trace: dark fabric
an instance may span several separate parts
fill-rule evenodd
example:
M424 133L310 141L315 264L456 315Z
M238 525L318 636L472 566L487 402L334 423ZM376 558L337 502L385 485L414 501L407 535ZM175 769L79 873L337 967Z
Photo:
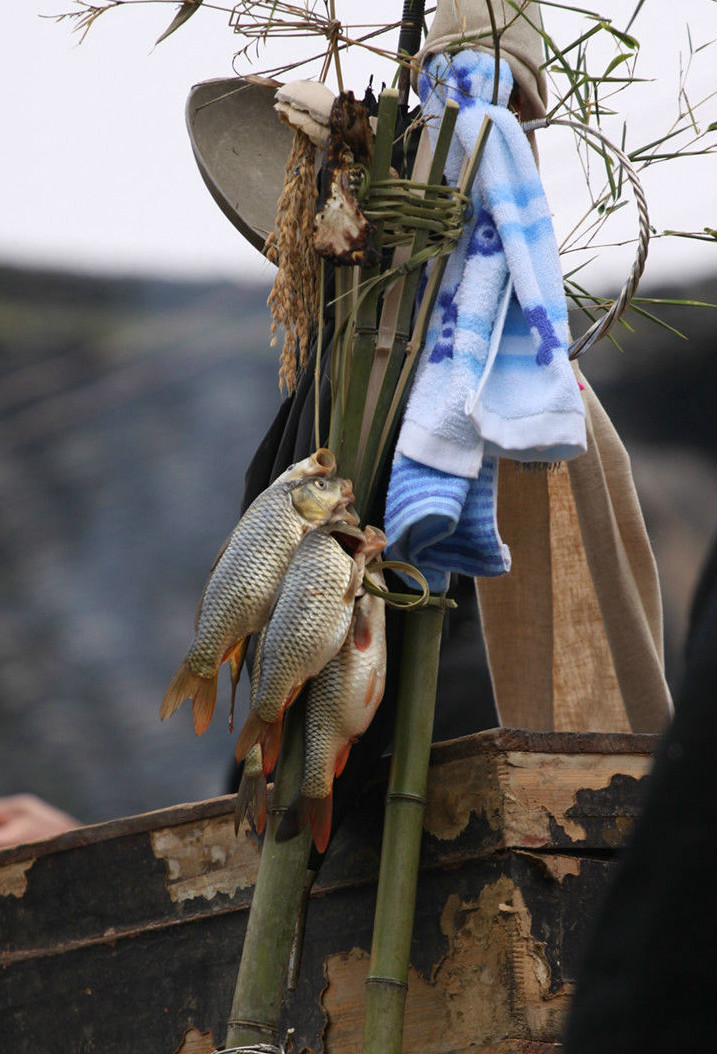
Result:
M600 912L578 982L565 1034L565 1054L704 1054L717 1048L717 899L716 895L717 849L717 547L715 543L696 592L686 652L686 673L677 699L675 717L663 741L650 780L645 809L638 822L617 877Z

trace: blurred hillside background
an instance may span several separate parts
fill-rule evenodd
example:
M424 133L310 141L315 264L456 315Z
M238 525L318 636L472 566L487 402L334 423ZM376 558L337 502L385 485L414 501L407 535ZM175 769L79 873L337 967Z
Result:
M228 680L221 682L217 718L204 738L194 737L188 706L166 725L159 722L159 701L190 639L196 604L213 557L239 515L245 467L280 401L263 285L73 275L0 266L0 479L4 496L0 530L0 795L30 790L88 823L224 793L234 745L227 729ZM714 309L661 307L659 315L690 338L686 340L634 317L635 333L621 332L622 352L605 340L583 358L584 368L628 447L662 578L669 680L676 685L690 598L703 556L717 526L717 365ZM487 701L476 699L480 645L472 616L452 622L447 650L450 676L442 679L443 706L476 706L484 721ZM686 288L651 290L651 294L717 301L717 278L707 278Z

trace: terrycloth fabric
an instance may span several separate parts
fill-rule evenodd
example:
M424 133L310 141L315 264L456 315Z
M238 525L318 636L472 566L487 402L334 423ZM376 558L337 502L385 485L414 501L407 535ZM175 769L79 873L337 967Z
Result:
M484 513L488 487L495 491L498 455L526 461L561 461L585 450L584 410L567 355L568 338L567 311L555 239L547 205L530 147L514 116L506 108L513 80L508 64L500 62L498 105L491 104L495 61L483 52L465 51L450 59L434 55L420 77L421 99L434 138L447 99L454 99L461 107L445 170L448 183L457 183L465 158L471 154L485 114L494 120L473 191L473 214L447 264L397 445L397 456L388 492L385 527L393 555L412 553L420 570L465 570L465 551L474 550L472 574L500 574L510 568L509 554L498 535L495 518ZM432 510L433 469L446 475ZM449 533L458 536L461 551L451 565ZM444 506L448 488L454 513L448 518ZM483 509L480 518L461 510L466 506Z
M409 562L422 571L432 592L444 592L448 587L449 575L452 570L470 576L495 576L510 570L510 552L500 539L496 523L497 459L486 457L477 478L471 479L446 473L417 463L397 454L392 469L391 484L386 499L385 522L395 540L391 547L390 558Z

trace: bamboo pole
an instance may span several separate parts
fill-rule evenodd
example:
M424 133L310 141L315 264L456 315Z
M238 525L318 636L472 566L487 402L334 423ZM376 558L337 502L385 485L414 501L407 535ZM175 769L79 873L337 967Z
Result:
M257 880L254 892L228 1024L226 1048L257 1044L274 1044L279 1047L279 1021L297 920L304 890L311 842L311 831L308 827L292 840L277 845L274 836L281 817L298 790L303 772L304 717L302 704L298 701L287 714L272 803L269 813Z
M359 506L363 507L365 499L376 476L375 465L382 433L405 356L405 351L410 335L411 321L421 269L417 268L405 276L394 342L382 381L363 453L361 467L356 479L354 490ZM458 106L453 100L449 100L441 122L427 182L430 186L440 184L458 112ZM411 248L411 256L421 252L428 243L428 231L417 230Z
M363 1054L401 1054L410 947L413 929L419 859L427 784L444 605L427 607L407 615L404 632L394 741L387 797L369 976L366 981L366 1009Z
M377 325L377 309L379 290L373 287L373 281L380 273L380 264L361 272L350 361L348 343L351 334L346 334L343 353L346 369L350 370L339 448L334 450L337 458L339 472L355 480L356 462L367 387L375 352ZM389 172L395 131L399 92L385 88L380 97L373 159L370 176L372 181L385 179ZM382 225L378 222L373 243L380 254L382 244ZM362 285L369 283L371 287L362 293Z

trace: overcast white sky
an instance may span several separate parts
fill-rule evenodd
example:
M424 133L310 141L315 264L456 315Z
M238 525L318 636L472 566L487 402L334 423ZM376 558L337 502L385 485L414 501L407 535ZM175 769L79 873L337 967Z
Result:
M190 85L207 78L230 76L238 39L228 27L227 12L204 10L155 50L152 45L175 11L171 2L110 11L98 21L80 47L68 25L38 17L72 8L72 0L2 0L4 15L0 54L4 141L0 171L0 261L75 269L191 276L270 278L273 269L236 232L210 198L197 172L184 125L184 105ZM688 22L694 48L717 37L717 5L711 0L647 0L631 30L642 43L638 72L655 83L631 86L616 102L627 123L627 150L658 136L676 118L680 69L689 58ZM717 227L717 159L703 157L653 167L643 176L653 223L658 230ZM559 238L568 232L582 211L584 184L570 133L552 129L539 133L543 172ZM716 246L664 238L652 244L647 273L648 284L714 273ZM632 257L630 248L601 253L585 283L596 289L613 289L623 282ZM694 57L686 89L693 105L717 89L715 48ZM401 1L337 2L338 16L368 22L400 17ZM379 79L392 73L360 51L348 62L347 85L362 93L370 71ZM561 43L576 37L575 17L556 9L546 9L546 26ZM594 1L593 5L623 28L634 5L621 0ZM637 228L633 205L620 210L621 225L612 236L620 240L631 237ZM714 98L700 112L702 125L717 119L717 104ZM254 69L279 62L287 51L273 50ZM576 261L566 255L563 268L568 271ZM287 52L295 55L302 44L293 42ZM620 139L621 123L615 123L613 135Z

